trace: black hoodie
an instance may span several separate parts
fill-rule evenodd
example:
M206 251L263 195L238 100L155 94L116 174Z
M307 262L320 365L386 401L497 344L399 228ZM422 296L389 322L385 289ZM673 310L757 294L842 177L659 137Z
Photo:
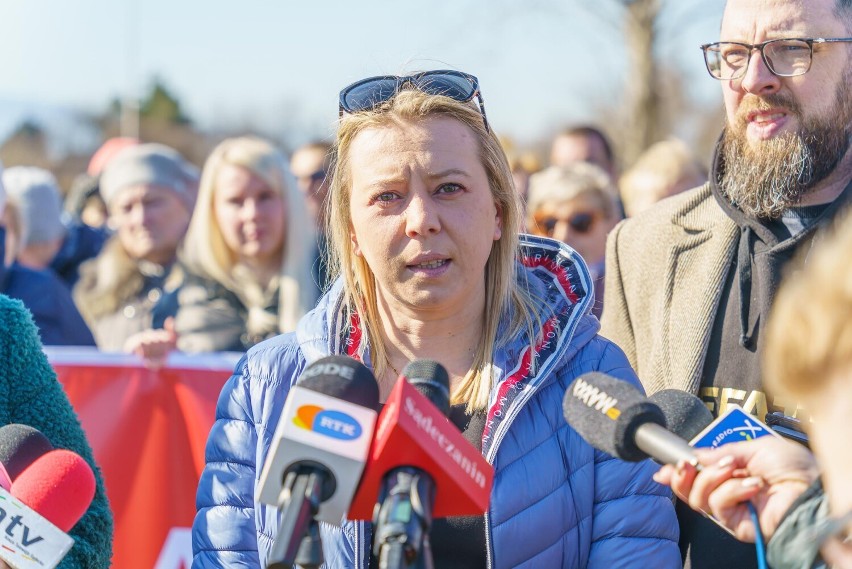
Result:
M725 413L726 403L737 403L763 421L767 411L778 410L792 416L796 411L795 402L767 400L762 388L760 361L765 323L773 300L785 271L806 264L809 251L822 234L818 229L830 223L850 200L852 181L839 197L828 204L792 208L777 220L760 220L746 215L722 194L718 184L724 165L718 144L710 183L713 194L721 209L740 227L738 248L724 283L703 369L701 388L702 396L715 402L714 414ZM787 266L792 260L796 266Z

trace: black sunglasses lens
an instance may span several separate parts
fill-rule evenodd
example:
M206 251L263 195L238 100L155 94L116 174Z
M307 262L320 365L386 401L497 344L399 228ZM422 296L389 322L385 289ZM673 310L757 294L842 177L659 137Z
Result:
M575 232L583 234L589 231L594 220L594 215L587 213L579 213L569 217L568 223Z
M378 78L354 85L346 90L343 94L341 102L345 111L352 113L372 109L390 99L396 94L398 86L397 80L390 78Z
M473 83L464 77L447 74L425 74L416 78L414 82L415 86L420 90L433 95L442 95L461 102L466 102L473 98L475 91Z

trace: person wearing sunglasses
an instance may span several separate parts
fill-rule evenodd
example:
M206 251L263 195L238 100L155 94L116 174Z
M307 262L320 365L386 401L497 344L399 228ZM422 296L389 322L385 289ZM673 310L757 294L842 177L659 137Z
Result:
M556 239L569 245L581 255L588 267L594 280L595 301L592 311L599 319L603 308L605 251L607 235L620 219L616 198L616 190L606 172L589 163L577 162L564 167L552 166L532 176L527 204L527 229L530 233Z
M496 468L490 506L484 516L435 520L429 536L436 568L515 567L616 567L634 563L661 568L680 567L675 517L668 489L653 482L654 464L622 462L593 449L564 421L561 402L568 385L583 372L602 371L639 386L620 349L597 334L599 322L590 315L592 279L576 252L554 239L519 235L523 216L506 157L488 123L477 78L457 71L433 71L406 77L384 76L362 80L342 90L328 228L336 281L315 310L301 320L295 333L251 349L220 396L219 416L208 441L206 465L197 494L198 512L193 530L194 566L265 566L279 521L275 509L254 503L255 490L287 392L306 363L330 354L345 354L362 360L374 372L384 402L406 364L421 357L437 360L448 370L451 386L450 419ZM370 554L371 524L344 521L343 527L321 526L324 559L327 567L365 569L378 566Z
M763 420L767 412L781 411L807 422L809 411L802 403L768 394L763 384L764 370L760 357L765 347L765 326L782 274L795 270L808 271L808 250L822 238L823 228L848 207L852 196L852 96L852 2L845 0L729 0L725 7L718 41L701 46L707 73L720 85L726 113L725 125L712 159L710 182L661 202L644 213L617 226L608 239L606 281L602 333L623 348L649 393L673 387L699 394L715 414L722 414L734 403ZM757 567L754 548L737 542L706 519L679 505L682 547L686 562L692 568L725 566L734 569Z

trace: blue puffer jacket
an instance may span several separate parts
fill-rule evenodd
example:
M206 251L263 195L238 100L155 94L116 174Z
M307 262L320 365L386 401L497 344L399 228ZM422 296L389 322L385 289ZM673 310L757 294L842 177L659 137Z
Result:
M591 448L563 419L561 401L572 379L588 371L602 371L640 386L622 351L597 334L599 322L588 313L593 300L589 272L574 250L547 239L524 237L519 257L521 277L541 302L542 338L532 355L525 335L510 340L495 356L495 379L483 442L483 454L496 468L490 506L485 518L489 567L567 568L681 567L677 522L668 490L650 479L656 467L651 462L627 463ZM257 345L242 359L219 398L216 421L207 443L206 464L197 493L197 514L193 529L194 567L265 567L278 525L276 509L254 503L255 488L290 386L308 363L331 353L355 353L360 335L342 321L339 281L294 332ZM339 529L323 523L322 536L326 567L368 568L371 531L369 523L347 522ZM368 350L363 361L369 366Z

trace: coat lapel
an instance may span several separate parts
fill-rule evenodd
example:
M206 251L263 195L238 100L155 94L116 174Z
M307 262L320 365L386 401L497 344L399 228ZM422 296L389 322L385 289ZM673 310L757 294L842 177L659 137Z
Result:
M669 250L666 286L663 342L668 349L662 351L668 361L658 362L659 370L652 376L666 379L665 384L658 387L673 386L694 393L698 391L708 344L725 279L735 252L738 233L737 225L721 211L711 198L709 205L716 210L702 216L692 216L672 220L679 228Z

